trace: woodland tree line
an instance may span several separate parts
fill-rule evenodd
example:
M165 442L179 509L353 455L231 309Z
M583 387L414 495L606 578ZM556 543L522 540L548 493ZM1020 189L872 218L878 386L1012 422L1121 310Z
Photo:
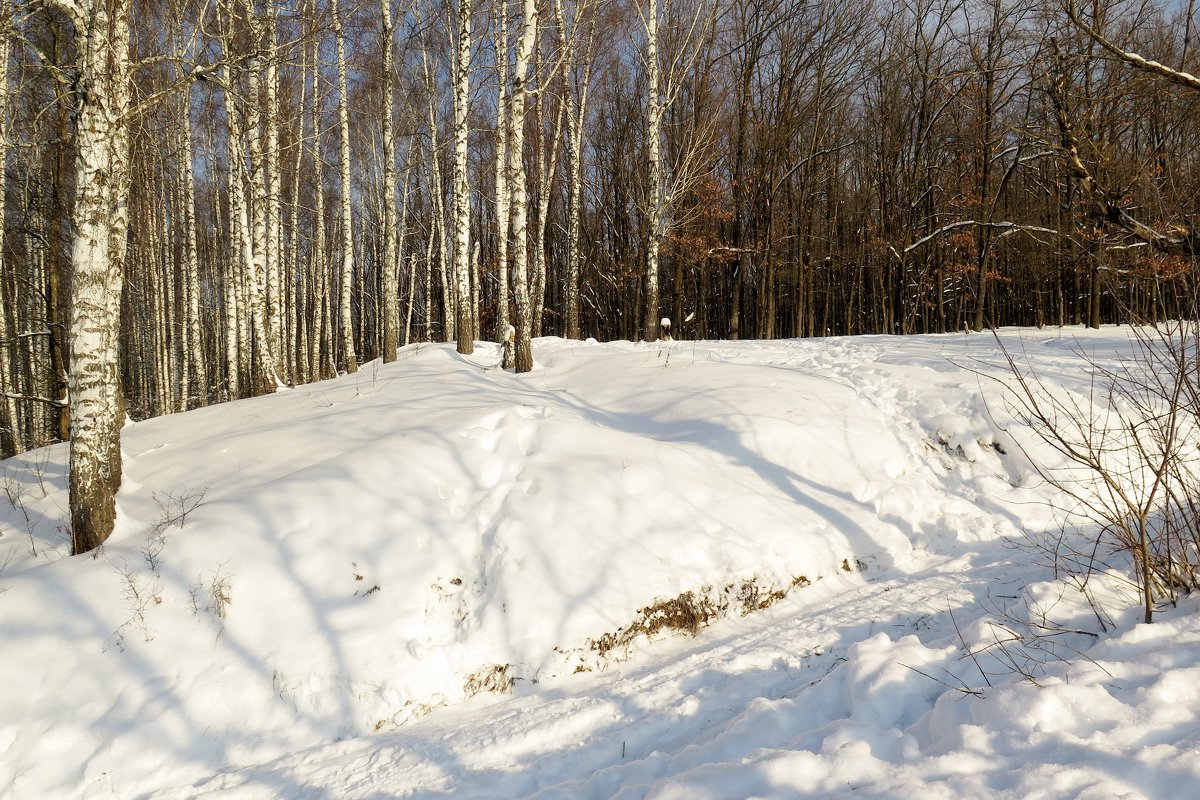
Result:
M1192 314L1184 288L1195 268L1197 235L1188 223L1200 202L1200 120L1194 1L1098 0L1079 7L1052 0L332 0L0 0L0 145L4 149L0 309L0 447L6 455L71 437L113 492L119 483L119 423L330 377L417 341L504 341L513 325L510 367L530 368L529 337L657 338L661 316L671 317L676 338L754 338L954 331L992 326L1143 322Z

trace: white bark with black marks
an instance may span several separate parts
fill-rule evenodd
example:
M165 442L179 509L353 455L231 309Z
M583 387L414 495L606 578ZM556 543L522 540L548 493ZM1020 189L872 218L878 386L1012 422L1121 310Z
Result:
M358 368L352 319L353 290L356 270L354 248L351 185L350 138L348 102L348 85L346 61L345 35L337 0L331 0L331 12L336 41L338 86L338 125L340 137L339 169L341 182L341 228L342 262L339 303L339 327L345 367L347 372L356 373Z
M129 212L131 76L129 16L130 0L98 0L57 5L73 17L78 53L75 130L75 196L72 220L75 231L72 253L69 392L72 427L69 478L73 553L89 552L102 544L112 532L116 516L115 497L121 481L120 433L123 415L118 359L118 337Z
M456 35L457 39L457 52L454 75L454 129L455 151L453 176L454 220L453 272L456 285L455 310L457 349L460 354L472 354L474 328L471 310L470 244L469 238L470 218L470 196L468 182L469 91L472 8L472 0L458 0Z

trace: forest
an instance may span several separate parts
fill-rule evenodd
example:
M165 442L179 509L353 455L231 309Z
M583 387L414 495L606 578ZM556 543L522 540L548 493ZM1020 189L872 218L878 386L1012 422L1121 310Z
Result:
M988 327L1141 323L1186 315L1198 237L1190 224L1200 201L1200 100L1194 2L1032 0L305 0L3 0L0 4L0 144L4 152L0 304L0 448L7 455L83 435L88 376L103 378L110 418L141 419L331 377L416 342L458 342L515 340L506 357L521 372L531 368L530 337L656 339L665 316L676 339L735 339L980 330Z

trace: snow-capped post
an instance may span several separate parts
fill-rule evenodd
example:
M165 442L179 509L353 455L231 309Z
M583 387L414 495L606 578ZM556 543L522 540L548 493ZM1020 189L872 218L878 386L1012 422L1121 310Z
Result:
M673 341L671 333L671 319L668 317L662 317L660 321L660 327L659 340L667 342Z
M118 361L119 324L129 215L131 75L129 15L131 0L50 0L49 4L71 17L75 32L78 70L71 96L75 105L75 195L71 218L75 232L72 253L69 394L71 437L69 476L72 554L94 550L110 536L116 519L115 496L121 481L120 433L123 411Z

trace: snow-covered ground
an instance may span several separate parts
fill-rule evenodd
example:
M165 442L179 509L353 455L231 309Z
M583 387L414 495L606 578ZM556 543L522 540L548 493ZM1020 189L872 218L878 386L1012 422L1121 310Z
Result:
M65 446L3 462L0 511L0 798L241 798L540 797L544 798L943 797L1195 797L1200 781L1200 605L1192 598L1141 626L1133 592L1116 576L1095 576L1092 596L1113 624L1102 627L1088 600L1029 543L1061 518L1020 445L1030 446L989 375L1004 375L1002 352L990 335L651 344L536 341L537 370L521 377L497 369L492 346L462 358L448 345L408 346L394 365L367 364L357 375L126 427L118 531L96 557L66 558ZM1058 386L1086 393L1090 377L1078 350L1105 364L1132 350L1127 329L1004 331L1006 345Z

